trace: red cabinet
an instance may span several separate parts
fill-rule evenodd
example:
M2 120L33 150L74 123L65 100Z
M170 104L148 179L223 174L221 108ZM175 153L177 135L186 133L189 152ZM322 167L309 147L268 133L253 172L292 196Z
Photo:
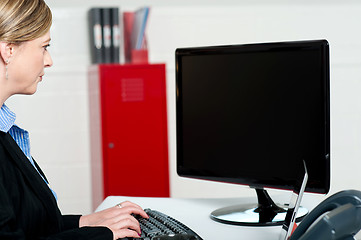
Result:
M144 65L93 65L89 71L89 90L91 142L92 173L94 205L99 204L104 197L111 195L159 197L169 197L169 176L166 99L165 64L146 64Z

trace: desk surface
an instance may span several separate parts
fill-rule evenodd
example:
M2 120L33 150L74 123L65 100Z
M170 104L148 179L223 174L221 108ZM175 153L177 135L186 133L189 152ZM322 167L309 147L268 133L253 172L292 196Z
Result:
M182 222L193 230L205 240L221 239L234 240L246 239L259 240L278 240L281 232L281 226L261 227L250 227L229 225L216 222L210 219L209 215L214 210L222 207L244 203L255 203L255 198L217 198L199 199L163 198L127 197L119 196L111 196L106 198L100 206L95 210L98 211L114 206L118 203L128 200L137 204L144 208L149 208L160 211ZM302 201L302 205L310 210L322 201L326 197L315 195L305 195ZM280 201L287 202L286 198L283 196ZM274 201L277 202L278 198L274 196Z

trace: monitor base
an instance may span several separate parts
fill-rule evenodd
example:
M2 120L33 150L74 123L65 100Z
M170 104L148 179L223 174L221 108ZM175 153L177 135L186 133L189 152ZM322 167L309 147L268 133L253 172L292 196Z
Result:
M282 225L284 222L287 213L288 205L276 205L272 200L266 191L262 189L256 189L258 200L258 204L243 204L226 207L218 209L212 212L210 216L215 221L227 224L249 226L267 226ZM301 220L308 214L308 210L306 208L300 207L297 213L296 220L297 222Z

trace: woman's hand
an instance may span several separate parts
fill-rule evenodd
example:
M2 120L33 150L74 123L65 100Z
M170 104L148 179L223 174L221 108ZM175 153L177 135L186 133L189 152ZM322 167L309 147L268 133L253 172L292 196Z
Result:
M143 210L140 206L131 202L127 201L119 204L113 207L106 209L102 211L87 215L81 217L79 223L79 227L90 226L101 226L108 227L113 233L114 240L121 238L127 237L131 237L138 238L141 234L141 230L138 222L131 214L139 215L144 218L148 218L148 216Z

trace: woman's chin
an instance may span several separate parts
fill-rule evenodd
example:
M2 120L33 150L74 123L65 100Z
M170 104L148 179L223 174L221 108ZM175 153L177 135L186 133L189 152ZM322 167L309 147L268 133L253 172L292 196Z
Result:
M27 89L22 93L20 94L27 95L31 95L35 94L37 90L37 86L33 87Z

